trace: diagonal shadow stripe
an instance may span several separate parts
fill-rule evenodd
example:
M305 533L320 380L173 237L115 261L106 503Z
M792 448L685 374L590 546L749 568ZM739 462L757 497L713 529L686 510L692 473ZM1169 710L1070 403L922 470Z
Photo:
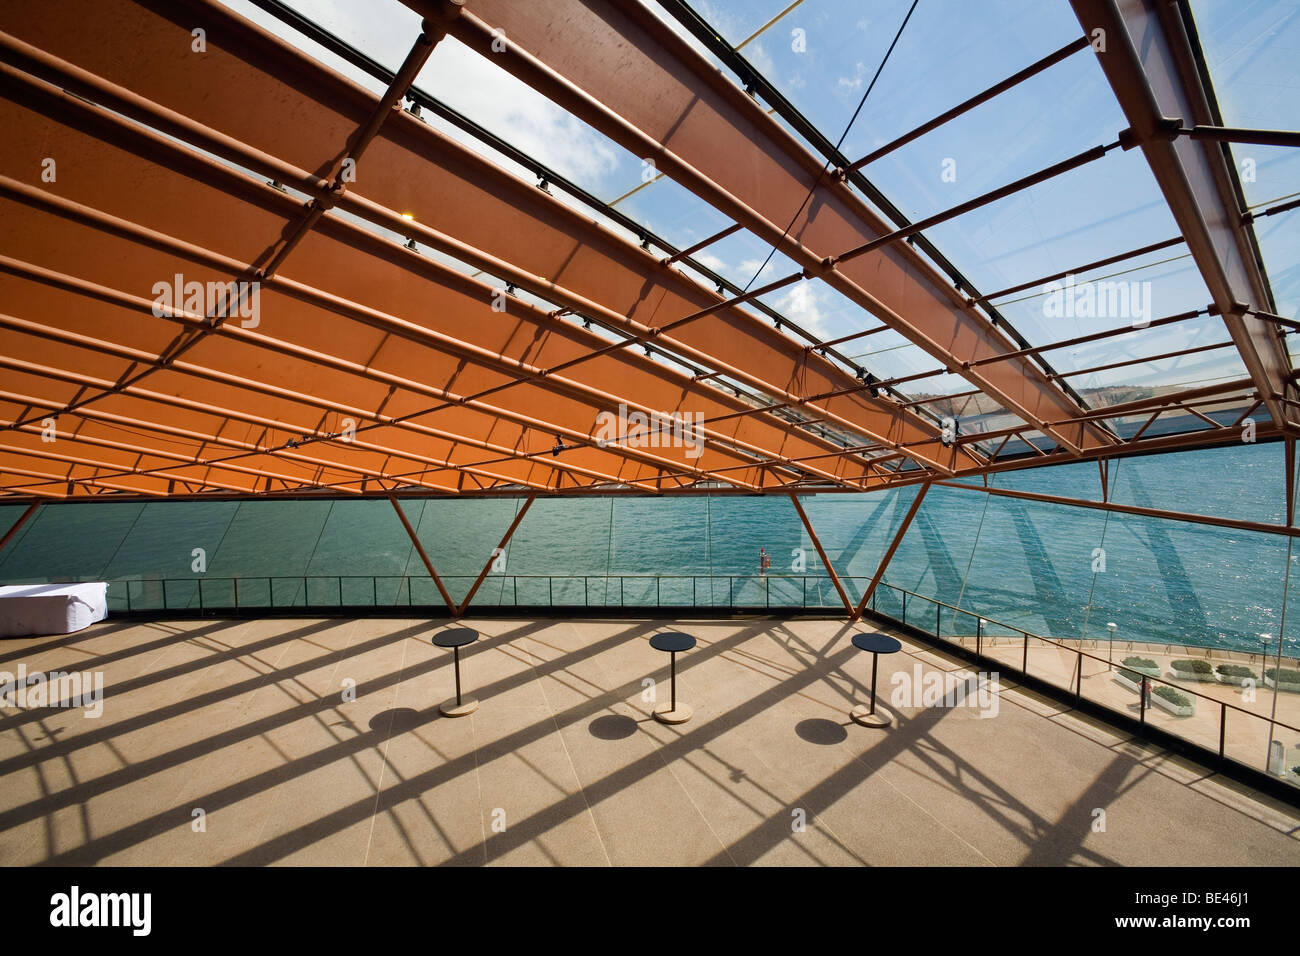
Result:
M512 824L506 832L492 837L485 846L473 847L447 860L445 865L465 865L480 862L490 862L551 830L559 820L579 815L679 757L684 756L820 678L816 669L811 668L776 684L744 705L693 729L625 767L545 808L542 812ZM373 814L392 808L475 767L478 754L472 753L412 778L380 793L377 800L362 800L281 835L253 849L230 858L225 865L267 865L326 835L344 829ZM577 723L642 690L637 678L597 698L545 719L494 744L494 750L517 750L562 726ZM692 652L686 659L692 667L735 647L753 636L753 627ZM838 665L860 652L847 643L843 649L821 660ZM845 621L837 634L842 637L854 629Z
M386 791L343 808L316 822L283 835L256 849L265 860L227 861L236 865L255 865L279 858L326 835L336 823L342 828L372 816L444 782L476 770L479 754L474 751L400 784L401 797ZM200 802L209 813L360 751L383 744L385 734L369 730L337 744L204 795ZM188 807L172 808L50 858L45 865L87 865L178 826L190 824ZM651 620L613 635L581 650L479 688L479 693L485 698L534 681L538 678L563 669L663 625ZM517 749L551 734L565 717L575 722L608 708L608 697L624 698L643 689L638 678L603 696L558 715L551 715L493 746ZM313 702L223 735L221 745L263 732L265 725L278 726L336 706L333 700ZM768 623L764 622L691 654L677 666L683 672L743 641ZM442 718L436 705L430 705L406 723L402 729L410 731ZM54 796L63 805L83 802L87 789L98 785L99 779ZM364 686L367 692L398 682L394 674ZM407 673L409 678L446 664L440 658ZM50 802L44 801L18 809L38 816ZM499 638L473 645L478 653L509 640ZM9 828L16 810L0 814L0 831ZM215 748L203 741L182 750L204 752ZM125 770L113 775L124 783L140 777ZM533 622L531 628L551 626L554 622Z
M111 662L165 647L179 637L203 635L244 623L243 621L222 620L182 634L172 632L155 641L99 655L81 663L84 668L95 669ZM9 654L0 655L0 665L49 650L70 647L81 641L93 640L124 630L139 626L141 622L124 620L111 622L109 627L90 633L83 630L59 639L41 644L33 644ZM3 642L37 640L30 638L7 639Z
M1098 855L1083 850L1082 843L1091 831L1093 822L1092 809L1106 806L1120 793L1124 781L1135 767L1150 772L1132 757L1118 753L1109 764L1062 814L1059 820L1039 833L1029 843L1029 852L1020 862L1020 866L1068 866L1080 852L1095 859ZM1115 862L1101 856L1104 862L1111 863Z
M164 671L152 672L105 688L105 701L112 694L122 694L191 673L267 650L285 642L303 638L335 622L321 621L293 631L277 634L250 644L213 652L209 656L174 666ZM64 747L88 746L104 738L122 734L118 724L107 724L100 728L62 743ZM33 708L0 721L0 731L13 729L38 720L46 715L42 708ZM175 644L188 642L196 637L209 637L208 633L184 632L150 643L150 650L160 650ZM77 670L97 670L90 662L78 662ZM9 761L0 761L0 775L9 772ZM61 755L63 751L51 748L50 755ZM144 650L140 647L125 657Z
M104 775L0 814L0 832L66 806L83 803L92 797L243 740L337 707L332 697L312 701ZM204 796L204 808L215 810L356 753L381 744L387 735L373 730ZM89 863L156 835L175 825L174 811L165 811L130 826L87 842L47 863ZM447 653L401 674L392 673L357 686L358 695L371 693L446 666ZM545 672L559 670L629 639L629 631L615 634L575 656L571 655L544 666ZM555 622L530 622L527 626L474 645L474 653L481 653ZM325 666L321 657L284 671L263 675L244 683L260 686L284 680L296 673ZM485 695L501 692L535 679L525 674L486 685L479 692ZM436 705L421 711L408 729L414 729L440 717ZM354 651L370 650L408 635L411 629L358 646ZM330 663L349 656L347 652L336 652L328 657ZM164 712L189 709L180 703L160 710ZM635 630L655 629L661 625L649 621ZM473 754L462 770L473 769ZM188 810L182 810L186 826L190 821Z
M39 800L0 813L0 833L17 824L69 805L83 803L93 797L233 744L336 707L335 700L331 697L306 702L288 711L280 711L261 719L88 780ZM68 741L61 741L10 760L38 767L47 760L77 749L90 737L108 740L201 707L250 692L409 638L413 632L422 630L428 625L418 624L404 630L380 636L366 643L301 662L288 669L261 674L240 683L160 708ZM395 672L357 686L358 695L377 691L407 679ZM444 666L441 657L408 671L409 676L416 676Z

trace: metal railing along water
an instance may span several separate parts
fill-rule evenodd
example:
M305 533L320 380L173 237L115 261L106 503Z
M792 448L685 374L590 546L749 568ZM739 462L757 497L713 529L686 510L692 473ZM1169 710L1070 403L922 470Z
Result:
M964 638L973 638L976 657L996 663L1004 663L985 654L985 642L1008 638L1020 644L1019 674L1038 678L1072 693L1080 700L1084 697L1084 661L1105 665L1105 673L1137 676L1138 723L1148 725L1148 699L1153 702L1157 694L1153 691L1147 692L1140 681L1144 678L1149 687L1162 686L1196 701L1204 701L1218 710L1217 741L1217 756L1248 766L1254 765L1227 752L1227 723L1230 712L1268 725L1267 741L1272 745L1279 729L1297 734L1295 751L1300 751L1300 728L1249 709L1191 689L1184 682L1179 684L1114 661L1112 657L1089 653L1083 649L1084 638L1074 639L1070 642L1043 637L1020 627L1009 625L921 594L882 583L872 595L871 608L879 616L930 632L938 639L965 648ZM1031 640L1038 647L1052 648L1075 658L1064 685L1052 680L1050 670L1045 668L1035 675L1030 666L1030 652ZM914 603L919 600L935 606L934 630L919 625L914 614L910 620L907 611L907 600L910 595ZM973 635L969 630L959 637L951 627L949 636L943 633L942 618L945 610L951 612L951 619L961 614L974 622ZM1270 767L1272 756L1266 757L1264 771L1285 779L1293 785L1300 786L1300 773L1286 767L1286 751L1283 747L1280 769ZM883 589L901 594L901 616L895 616L880 609L878 599ZM1199 743L1193 737L1176 731L1177 723L1160 728L1191 743ZM1118 714L1124 711L1103 700L1096 699L1092 702ZM1283 658L1276 675L1275 685L1281 684L1281 670L1284 664L1296 664L1292 658ZM990 626L1009 632L1001 635L987 633ZM1185 716L1195 716L1198 706L1194 704ZM1276 686L1272 692L1279 694L1287 692ZM1207 748L1212 751L1216 749L1213 745ZM1262 668L1265 678L1268 671Z
M545 574L492 574L476 597L476 603L523 607L622 606L626 607L693 606L749 608L765 607L841 608L830 578L816 575L700 574L549 575ZM431 578L426 575L281 575L218 577L204 575L191 578L138 578L110 580L110 609L131 611L184 609L217 610L304 607L391 607L433 605L441 603ZM471 575L441 575L442 581L451 591L463 594L475 578Z

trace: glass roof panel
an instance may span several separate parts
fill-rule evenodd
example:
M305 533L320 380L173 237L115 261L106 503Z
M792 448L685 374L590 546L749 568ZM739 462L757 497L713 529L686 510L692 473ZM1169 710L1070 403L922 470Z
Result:
M792 5L789 0L753 0L743 3L725 0L696 0L692 7L734 47L739 47L748 54L761 37L768 37L770 42L772 27L755 37L755 33Z
M893 330L888 330L864 339L862 343L845 343L845 354L881 380L889 380L922 373L934 373L941 365L924 350ZM959 376L946 373L916 382L909 382L897 386L900 393L913 396L920 385L929 386L931 394L949 394L970 389L970 383Z
M1086 49L864 169L868 178L912 220L939 212L1094 146L1110 144L1127 123L1094 56ZM983 292L1005 287L1176 236L1177 228L1141 152L1113 150L1103 158L926 231L928 236ZM1005 16L989 17L986 12L919 5L844 144L849 157L861 156L1079 36L1079 24L1067 5L1018 3ZM903 1L846 5L835 0L806 0L790 9L745 54L828 138L836 139L869 82L910 5ZM1205 306L1210 297L1184 249L1176 247L1117 264L1090 279L1126 284L1146 295L1130 320L1137 323ZM1030 290L996 306L1032 344L1041 345L1116 327L1116 317L1106 314L1052 314L1045 291ZM844 346L874 374L889 378L934 367L933 359L883 335ZM818 292L797 291L802 301L780 304L817 317L807 324L833 338L872 326L860 311L827 309ZM1138 352L1115 355L1115 360L1206 344L1214 323L1206 323L1197 337L1167 327L1149 332ZM1185 381L1188 361L1143 367L1141 384L1160 385ZM1117 340L1097 342L1079 364L1063 363L1064 373L1103 363L1092 356L1116 353ZM1236 374L1241 362L1234 353L1202 355L1198 376L1207 377L1209 357L1221 357L1222 378ZM1089 387L1103 387L1123 379L1123 369L1088 377ZM725 20L738 4L712 0L708 11ZM969 389L967 382L953 376L951 392Z
M451 37L440 41L417 76L416 85L517 148L598 196L609 197L626 190L622 184L639 182L641 164L639 160L517 78ZM455 137L463 141L467 134L459 133Z
M702 249L691 257L702 265L742 288L751 281L771 250L770 245L743 229ZM778 276L770 264L763 276L764 281ZM777 261L783 257L778 253L772 260Z
M1192 5L1200 41L1225 126L1285 130L1300 130L1300 77L1295 66L1300 40L1300 8L1293 3L1269 3L1256 0L1193 0ZM1300 192L1300 152L1283 147L1236 143L1232 147L1243 190L1250 205L1272 201L1281 196Z
M727 217L666 176L660 175L634 191L612 199L610 203L613 207L680 249L685 249L730 226L731 222ZM666 254L663 250L655 249L656 254L662 256Z
M1228 333L1220 317L1207 315L1152 329L1133 329L1116 336L1098 341L1046 350L1042 356L1059 373L1070 376L1068 380L1076 389L1099 388L1127 389L1134 377L1146 378L1151 372L1146 366L1132 365L1079 375L1074 373L1136 359L1151 358L1177 351L1216 345L1230 340ZM1221 362L1223 372L1240 371L1240 358L1234 355L1223 355L1207 350L1187 357Z
M1234 346L1229 343L1222 349L1142 362L1120 368L1074 376L1067 379L1092 407L1099 408L1183 390L1197 388L1247 378L1248 374Z
M907 216L921 219L1095 145L1109 143L1126 123L1093 56L1085 50L863 170ZM1178 231L1140 151L1112 151L1105 158L927 231L929 238L984 292L1171 237ZM644 164L635 156L450 37L438 45L417 84L682 249L726 228L731 221L665 176L644 181ZM866 153L1079 36L1079 25L1068 5L1009 0L999 11L919 4L843 145L850 158ZM909 9L909 0L808 0L759 4L731 0L697 0L694 6L831 140L838 139ZM1240 358L1231 347L1164 359L1163 353L1228 341L1221 319L1205 316L1045 353L1046 360L1095 406L1246 376ZM1195 0L1226 124L1280 128L1300 126L1300 100L1287 94L1279 59L1300 19L1264 5ZM1205 306L1210 296L1183 247L1176 247L1110 266L1087 280L1131 284L1143 307L1131 316L1052 310L1052 289L1030 289L992 303L1036 346ZM420 18L396 0L384 0L383 15L337 6L329 0L295 0L295 8L392 70L404 59ZM878 327L878 320L821 282L802 282L760 300L816 337L830 339ZM786 275L797 268L785 255L770 256L768 245L743 229L697 253L700 263L742 287ZM880 379L935 372L938 362L895 331L887 330L840 346L844 354ZM1248 200L1266 204L1300 191L1300 154L1251 147L1255 175L1242 177ZM229 5L374 90L383 85L301 37L245 0L228 0ZM1294 263L1300 242L1284 214L1257 224L1266 257ZM957 399L967 429L993 429L1024 424L992 399ZM972 388L962 377L942 372L898 387L910 398L959 394ZM524 179L533 174L434 116L426 119ZM1284 315L1300 297L1300 269L1271 274ZM628 239L628 230L557 189L553 194ZM1204 426L1196 417L1170 414L1149 431ZM1140 356L1150 361L1078 375L1067 374ZM941 417L951 400L916 405L919 413Z
M1074 274L998 298L992 304L1035 344L1043 345L1131 325L1141 327L1166 317L1205 308L1212 299L1185 246L1180 245L1085 273Z
M1284 130L1300 130L1300 8L1293 3L1243 2L1239 0L1192 0L1192 9L1205 59L1224 124L1231 127ZM1256 210L1300 195L1300 149L1234 143L1230 148L1247 205ZM1300 309L1300 235L1295 210L1257 221L1254 226L1279 313L1294 318Z
M294 0L286 5L390 70L399 69L420 29L421 17L398 0L376 0L363 6L340 4L325 0ZM385 84L312 41L273 15L261 9L248 0L220 0L225 6L375 93L383 93Z
M927 230L927 237L957 264L977 289L991 291L1060 272L1176 236L1179 232L1140 153L1114 150L1100 160L1068 172ZM1073 154L1055 150L1042 154L1033 168L1011 170L993 186L1027 175ZM1083 334L1109 327L1110 322L1079 322L1072 334ZM1064 336L1036 336L1020 329L1034 344L1047 344ZM1182 291L1161 296L1175 302L1185 296ZM1162 300L1160 314L1172 314L1181 308L1166 308ZM1199 293L1195 308L1204 305L1209 298ZM1101 139L1085 145L1101 145Z

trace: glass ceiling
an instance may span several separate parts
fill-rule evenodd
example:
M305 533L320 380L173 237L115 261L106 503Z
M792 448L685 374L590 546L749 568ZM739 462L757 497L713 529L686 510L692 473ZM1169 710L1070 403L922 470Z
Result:
M1300 7L1292 3L1270 3L1246 0L1192 0L1191 7L1224 124L1231 127L1300 130L1300 82L1295 69L1300 51ZM1282 147L1234 144L1230 146L1248 208L1257 212L1300 195L1300 152ZM1300 212L1294 210L1256 221L1254 227L1280 316L1295 317L1300 305ZM1294 357L1296 346L1293 337L1288 340Z
M918 2L887 60L885 55L913 4L908 0L695 0L694 9L832 142L839 139L874 76L871 92L841 146L850 160L860 157L1079 37L1079 23L1066 0L1008 0L994 16L976 4ZM1041 357L1088 406L1102 406L1249 376L1219 317L1203 314L1146 329L1146 322L1205 308L1212 299L1183 244L1081 274L1080 279L1126 284L1142 307L1135 319L1061 312L1041 285L992 299L991 306L1034 346L1130 327L1122 335L1044 350ZM1116 138L1127 122L1095 57L1086 49L863 168L863 174L913 222ZM926 235L981 293L989 293L1177 236L1177 227L1140 150L1111 150L1105 157L927 230ZM728 217L450 36L438 45L415 84L681 249L731 226ZM1288 5L1230 0L1194 0L1193 9L1225 125L1281 129L1300 128L1300 91L1286 83L1300 39L1300 10ZM398 0L356 5L336 0L293 0L292 7L391 70L402 63L420 18ZM886 380L932 373L897 388L905 400L965 393L973 387L896 331L886 329L837 347L848 363ZM880 328L880 321L824 283L805 281L762 297L761 302L819 342ZM698 251L695 261L740 288L798 272L796 264L744 229ZM1233 146L1247 203L1259 209L1300 194L1300 154L1280 148ZM1286 228L1293 212L1260 220L1255 227L1280 313L1293 316L1300 299L1300 229ZM227 5L377 93L384 84L310 42L247 0L226 0ZM982 395L978 401L917 402L918 411L940 417L962 407L966 433L1025 423ZM437 116L425 120L523 178L535 182L535 175ZM652 0L643 1L732 81L736 76ZM617 234L639 241L639 236L559 189L551 192ZM707 286L715 281L684 264L679 267ZM801 345L810 341L782 326Z

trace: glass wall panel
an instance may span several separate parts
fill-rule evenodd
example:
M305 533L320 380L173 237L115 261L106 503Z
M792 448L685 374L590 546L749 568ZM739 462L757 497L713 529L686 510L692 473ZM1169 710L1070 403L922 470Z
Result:
M140 516L146 506L134 503L66 503L43 505L0 555L0 579L9 584L48 581L62 582L99 579L130 528Z
M240 506L235 502L158 502L145 504L99 575L113 583L108 592L110 609L162 607L162 579L188 580L221 575L217 558L225 536ZM168 591L168 607L183 607L182 595L197 600L197 590L186 583ZM224 593L214 588L209 592L217 604L233 604L233 590L227 602Z
M1082 636L1094 581L1095 549L1109 547L1109 537L1104 537L1108 517L1105 512L990 495L964 589L943 600L1038 635L1059 640ZM966 492L970 508L984 503L982 492Z
M1106 651L1112 622L1124 657L1159 651L1161 669L1193 647L1259 655L1259 633L1280 633L1286 537L984 494L979 490L936 486L930 491L884 576L874 604L879 611L946 638L973 641L977 635L1005 645L1029 634ZM111 503L47 503L0 555L0 582L110 580L110 608L440 605L442 600L388 501L382 500ZM477 606L730 606L842 610L833 581L789 497L730 496L538 498L490 569L474 599ZM1202 451L1124 459L1110 464L1110 496L1115 502L1269 522L1283 519L1284 446L1247 443ZM917 493L916 485L859 495L828 493L801 496L801 502L852 603L859 600ZM454 600L461 603L524 501L520 498L406 500L402 506ZM991 475L992 486L1098 501L1101 487L1095 462Z
M452 598L458 604L462 602L523 503L521 499L430 499L421 503L413 501L402 502L410 522L415 527L422 545ZM442 600L417 553L412 548L407 561L405 573L411 577L410 602L416 604L441 604ZM502 585L499 581L485 581L480 593L484 604L501 600ZM509 568L510 545L503 552L502 567Z
M1132 458L1112 464L1112 502L1281 525L1285 523L1285 444L1241 442L1205 450Z
M1112 513L1106 537L1106 572L1098 575L1088 636L1103 636L1105 622L1116 622L1122 639L1172 647L1214 645L1245 651L1257 650L1259 632L1279 633L1288 540L1284 537Z
M987 500L985 496L965 491L933 486L924 500L885 574L884 580L893 586L957 605L971 560L973 546ZM929 607L925 621L935 613ZM900 522L905 512L897 511Z
M856 606L918 491L913 487L875 492L862 497L847 495L821 495L801 499L804 509L847 593ZM828 576L817 584L819 602L824 606L833 606L839 602ZM803 547L809 574L823 574L824 570L810 539Z
M27 509L27 505L5 505L0 507L0 538L9 531Z

